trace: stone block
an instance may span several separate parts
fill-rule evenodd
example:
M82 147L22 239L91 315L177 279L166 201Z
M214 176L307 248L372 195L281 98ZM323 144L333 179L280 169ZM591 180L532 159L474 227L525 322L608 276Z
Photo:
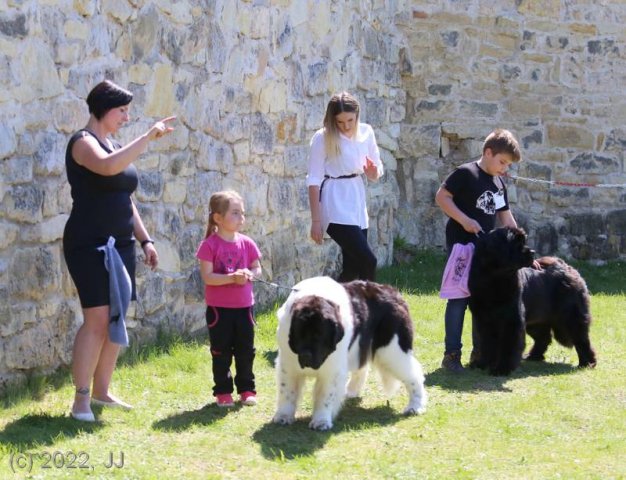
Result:
M569 234L576 236L586 236L591 237L599 235L606 232L605 223L602 215L594 213L576 213L565 216L569 224Z
M275 135L273 129L273 123L265 116L259 113L253 115L251 122L251 152L258 154L271 154L274 146L274 141Z
M139 172L139 184L136 193L138 200L145 202L154 202L159 200L162 198L164 187L164 180L161 172Z
M160 239L156 245L159 258L159 263L158 267L160 272L165 272L166 274L179 273L181 272L180 259L177 247L167 240Z
M200 243L205 237L208 224L208 217L205 225L193 225L185 226L177 238L178 256L180 260L180 265L183 270L197 266L197 260L195 256Z
M328 67L326 62L319 62L314 64L309 65L307 69L306 92L309 96L315 96L321 94L326 93L327 89L328 75Z
M4 222L0 222L0 251L10 246L15 242L20 231L20 228L15 224L6 222L2 221Z
M276 128L277 142L280 143L297 144L301 139L298 118L296 114L293 114L282 117L277 123Z
M441 132L440 125L421 125L402 126L399 141L399 155L402 157L410 156L417 157L424 155L438 155L439 151Z
M17 140L13 128L4 122L0 122L0 159L3 159L13 155L17 147Z
M233 147L234 161L235 165L243 165L251 163L250 148L250 143L247 141L242 141L234 144Z
M533 131L529 134L522 137L521 142L524 149L528 149L533 145L537 145L541 146L543 143L543 131L538 129Z
M393 151L397 150L398 146L398 141L394 138L389 135L383 128L375 130L375 134L377 145L378 143L379 148L388 150Z
M607 232L612 235L618 235L626 238L626 209L619 209L606 213L606 220ZM622 251L622 254L626 252Z
M604 143L604 149L608 151L622 152L622 151L626 150L626 129L620 129L612 129L607 136Z
M73 7L80 16L87 17L91 17L95 13L96 5L93 1L89 0L73 0Z
M0 173L2 174L4 181L8 184L22 184L30 182L33 180L33 157L15 157L15 156L7 159L0 163Z
M469 118L478 117L483 117L492 118L496 117L499 110L498 104L472 101L472 102L465 101L461 101L460 110L461 114Z
M234 163L234 158L231 146L225 143L220 142L210 137L204 137L201 142L196 163L199 168L210 171L218 171L226 174L232 170Z
M164 190L163 195L163 201L169 203L181 204L185 201L187 194L187 181L183 178L177 178L165 182Z
M37 368L48 369L54 366L58 366L59 362L56 353L55 331L49 321L40 321L31 328L9 338L5 345L4 352L6 365L9 369L22 370L28 370Z
M65 36L69 39L78 40L84 43L89 37L89 27L86 23L70 19L65 22L63 28Z
M391 104L389 112L389 118L390 122L402 122L406 117L406 107L402 104Z
M14 63L13 71L20 84L20 88L23 100L28 101L38 99L45 99L54 97L64 92L64 87L60 80L55 64L50 51L42 41L38 40L26 40L22 53Z
M560 0L516 0L517 11L521 14L538 17L544 17L558 20L560 15L561 4Z
M21 235L21 239L27 242L46 243L50 243L63 238L63 232L69 215L65 214L61 214L53 217L45 219L36 225L26 227L22 229Z
M428 92L430 95L437 96L437 95L446 96L450 94L452 89L452 85L448 84L432 84L428 86Z
M599 175L604 175L614 173L619 173L621 169L621 164L615 157L604 156L594 153L586 152L578 155L570 161L570 165L572 166L577 174L586 175L592 174Z
M158 42L159 28L160 23L158 14L154 6L149 6L143 9L138 13L137 20L129 25L131 32L133 57L135 61L140 61L146 59L150 56Z
M6 36L18 39L24 38L29 32L27 27L26 16L23 12L19 12L14 15L9 15L4 13L0 18L0 32Z
M279 215L289 211L287 207L295 204L296 200L296 190L299 186L291 179L276 179L272 178L269 180L268 191L268 205L269 211Z
M23 185L15 185L10 188L5 196L5 213L8 218L26 223L36 223L42 220L42 211L44 195L43 186L32 184L25 184Z
M11 277L9 281L11 296L15 299L24 299L41 300L46 294L59 290L61 278L60 265L60 253L58 247L44 246L31 248L22 248L15 250L10 262L10 269Z
M154 74L150 82L147 87L147 100L144 111L145 115L157 118L164 118L176 111L177 103L174 93L175 90L173 82L173 70L171 65L165 64L157 64L153 66Z
M272 252L271 265L274 278L293 272L295 266L296 252L293 233L287 230L288 231L277 232L270 235L268 239L270 243ZM291 282L287 282L288 284L292 284Z
M36 136L36 149L33 155L34 164L33 169L36 174L42 176L57 176L65 173L65 163L66 137L55 132L44 131Z
M205 224L208 218L208 206L209 192L215 192L223 189L223 175L218 172L199 172L198 174L188 179L187 188L187 197L184 207L191 210L187 213L187 221L193 221Z
M559 234L554 225L548 223L537 228L533 237L535 238L533 247L537 253L538 256L543 255L558 255L559 239Z
M165 280L161 273L151 273L146 276L143 276L142 283L137 285L138 291L137 312L140 317L152 314L156 312L166 304Z
M286 147L284 154L284 166L285 176L289 178L296 178L299 183L306 174L308 166L309 150L308 146L295 146L293 147Z
M554 124L548 124L547 129L547 137L549 145L553 147L574 148L578 148L584 150L592 150L595 145L595 138L588 128L568 125Z
M364 107L362 113L364 121L375 127L381 127L387 123L387 106L385 100L380 98L367 98L364 103Z

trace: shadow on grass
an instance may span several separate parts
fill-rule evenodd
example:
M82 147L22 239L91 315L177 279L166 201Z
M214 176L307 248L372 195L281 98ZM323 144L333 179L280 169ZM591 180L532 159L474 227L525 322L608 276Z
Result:
M16 382L7 386L4 396L0 397L0 407L8 408L23 402L31 400L40 400L51 390L59 390L69 383L71 383L71 376L69 367L62 367L56 372L48 375L28 374L23 382Z
M269 366L273 368L275 367L275 362L278 355L277 349L273 351L263 351L262 356Z
M17 382L9 386L0 398L0 407L8 408L30 400L41 400L48 392L59 390L72 383L71 372L71 366L63 366L53 373L43 375L35 373L26 376L25 381ZM133 341L130 347L125 350L117 362L118 367L123 366L132 367L136 365L148 362L161 356L168 355L176 345L201 345L205 342L203 332L183 336L179 334L159 331L154 340L141 344L137 341Z
M334 422L333 430L323 432L311 430L308 426L311 417L299 417L293 425L279 425L271 423L267 423L254 433L252 437L261 447L262 456L271 460L288 460L303 456L309 456L324 446L332 436L338 433L359 430L373 430L379 427L393 424L407 417L403 416L396 410L387 405L370 408L359 407L360 399L349 399L344 405L337 418Z
M102 422L87 423L89 422L81 422L64 415L34 414L28 414L19 419L9 423L5 427L0 433L0 444L6 445L20 451L42 446L51 445L55 443L59 437L72 438L85 433L93 433L103 427Z
M244 407L240 405L230 408L223 408L219 407L214 403L210 403L197 410L186 411L172 415L164 419L157 421L152 424L152 429L167 432L182 432L194 426L204 426L209 425L223 418L231 412Z
M572 364L560 363L532 362L522 362L521 366L509 376L494 376L482 370L468 369L464 372L459 374L452 373L442 368L440 368L426 375L426 386L438 386L446 390L463 392L482 391L490 391L511 392L512 390L506 387L506 383L511 380L522 378L572 374L580 370Z

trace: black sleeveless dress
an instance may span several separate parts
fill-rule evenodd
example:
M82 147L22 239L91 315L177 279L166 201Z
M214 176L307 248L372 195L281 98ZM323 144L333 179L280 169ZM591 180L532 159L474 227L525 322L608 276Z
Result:
M100 175L76 163L72 156L72 147L77 140L88 135L97 139L103 149L109 153L113 152L108 146L100 142L95 135L84 128L70 138L66 152L66 171L73 201L72 209L64 230L63 243L64 256L70 274L77 289L82 308L109 305L109 277L104 265L104 253L96 249L106 244L110 235L116 239L115 246L123 261L132 281L132 299L136 300L135 275L135 250L134 225L131 195L137 187L138 179L136 167L131 164L121 173L111 176ZM120 144L114 144L115 149L120 148Z

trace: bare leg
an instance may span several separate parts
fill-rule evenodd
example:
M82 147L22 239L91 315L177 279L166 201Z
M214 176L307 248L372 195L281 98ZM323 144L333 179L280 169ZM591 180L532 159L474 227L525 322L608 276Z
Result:
M93 390L92 397L100 400L110 402L118 399L110 395L108 391L113 372L115 368L116 363L121 346L111 342L107 334L105 338L97 365L94 373L93 384Z
M108 332L109 314L109 305L83 309L84 322L77 332L73 348L72 374L76 390L72 411L76 413L86 413L91 411L89 390L101 353Z

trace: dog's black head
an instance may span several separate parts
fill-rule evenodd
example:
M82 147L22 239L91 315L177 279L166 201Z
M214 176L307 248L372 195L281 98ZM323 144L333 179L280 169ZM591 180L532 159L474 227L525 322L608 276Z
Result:
M344 329L341 323L339 306L329 300L315 296L307 296L298 299L293 303L291 311L291 322L289 334L289 347L297 355L300 366L306 368L318 369L333 351L344 336Z
M533 264L535 252L526 244L527 235L523 229L515 227L500 227L480 237L476 244L474 259L481 262L483 267L492 270L517 270L524 267L529 267Z

